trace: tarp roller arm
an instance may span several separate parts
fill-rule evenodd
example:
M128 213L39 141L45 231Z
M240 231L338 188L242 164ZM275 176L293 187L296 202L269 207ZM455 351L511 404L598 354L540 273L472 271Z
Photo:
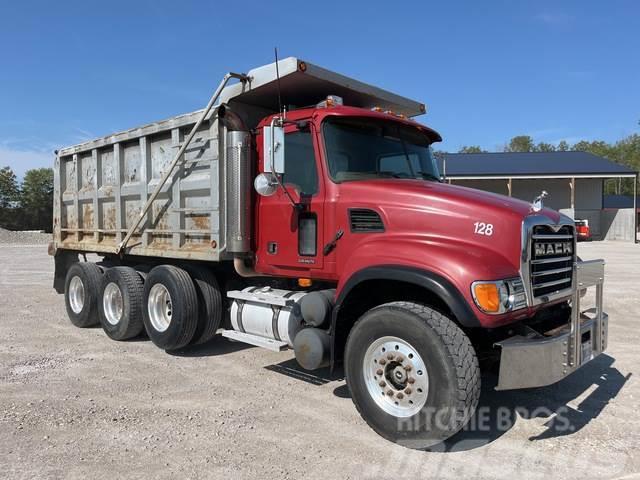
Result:
M135 223L130 226L124 238L116 248L116 254L120 254L125 249L127 244L145 217L153 203L172 174L174 169L198 130L206 118L217 101L224 88L229 81L234 78L244 82L250 80L247 75L229 72L225 75L209 101L201 116L195 124L188 136L181 146L153 192L149 197L143 207Z

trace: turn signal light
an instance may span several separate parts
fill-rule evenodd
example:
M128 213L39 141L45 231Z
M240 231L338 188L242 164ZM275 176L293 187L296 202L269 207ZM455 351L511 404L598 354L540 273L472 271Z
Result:
M312 280L308 278L300 278L299 277L298 282L299 287L306 288L311 287L312 285Z
M500 296L497 284L493 283L476 283L473 287L474 298L479 307L484 311L488 313L498 313L500 309Z
M499 314L523 308L527 306L526 294L522 280L518 277L497 281L481 281L475 282L471 285L471 289L474 300L479 309L485 313L494 314Z

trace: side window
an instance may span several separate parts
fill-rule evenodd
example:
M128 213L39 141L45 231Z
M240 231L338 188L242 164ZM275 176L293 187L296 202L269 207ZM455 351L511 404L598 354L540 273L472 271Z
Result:
M285 135L285 173L283 176L283 182L297 186L302 194L312 195L318 192L318 181L316 165L312 139L309 132L296 131Z

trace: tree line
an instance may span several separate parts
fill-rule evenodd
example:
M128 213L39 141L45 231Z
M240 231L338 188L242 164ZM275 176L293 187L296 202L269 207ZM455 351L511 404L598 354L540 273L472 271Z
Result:
M43 230L47 232L52 232L53 214L53 170L49 168L32 169L27 171L22 182L19 182L13 170L8 166L0 169L0 227L12 230Z
M628 167L637 172L640 171L640 134L632 134L612 143L599 140L591 141L579 141L572 145L562 140L556 145L543 142L536 143L532 137L527 135L515 136L503 147L503 152L543 152L566 151L579 151L588 152L598 156L606 158L614 162ZM623 179L609 179L605 181L605 194L612 194L633 195L633 179L629 178ZM470 145L461 147L458 153L486 153L479 145Z

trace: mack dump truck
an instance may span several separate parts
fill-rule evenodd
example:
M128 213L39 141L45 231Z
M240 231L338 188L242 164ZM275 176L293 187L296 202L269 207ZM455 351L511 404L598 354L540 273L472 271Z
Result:
M354 404L365 421L384 438L416 449L436 444L462 429L476 410L480 389L480 365L497 368L497 390L545 386L561 380L606 349L608 317L602 310L604 262L577 259L574 220L543 206L543 194L532 203L448 184L441 177L430 145L441 140L439 133L410 119L425 113L425 105L295 58L289 58L239 74L227 73L204 109L58 150L55 161L54 238L49 252L55 259L54 289L64 296L69 319L77 327L100 325L111 339L125 340L145 333L155 345L168 351L206 342L218 336L277 351L292 349L301 368L311 370L342 365ZM594 286L595 309L580 309L583 291ZM86 253L98 254L99 262L87 262Z

